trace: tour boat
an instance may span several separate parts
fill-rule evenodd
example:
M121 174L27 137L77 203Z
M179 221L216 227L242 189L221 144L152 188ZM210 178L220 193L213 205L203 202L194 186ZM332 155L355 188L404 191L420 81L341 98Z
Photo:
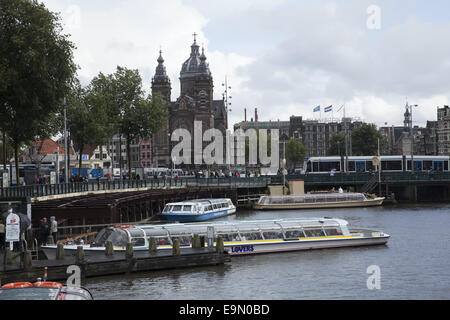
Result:
M316 193L296 195L275 195L271 196L267 195L259 198L258 202L253 205L254 209L265 210L294 209L307 209L330 208L358 207L379 206L383 204L384 197L377 197L368 195L361 193L353 193L349 192L341 193L336 192L334 193Z
M236 208L230 199L224 198L222 199L202 199L188 200L183 202L169 203L165 206L162 213L156 215L168 221L175 222L182 222L203 221L220 217L232 214L236 212Z
M123 252L127 243L132 243L134 251L149 250L150 238L154 238L157 250L171 250L175 239L179 242L180 248L190 248L195 234L204 239L209 236L214 246L219 236L224 242L224 249L231 255L241 255L301 250L386 244L390 236L380 231L356 228L349 228L347 220L326 217L322 218L265 220L235 221L227 221L192 223L177 223L157 225L131 225L108 227L101 230L92 244L84 247L85 255L104 254L106 241L111 241L115 252ZM56 252L56 245L41 247L49 259L54 259ZM65 254L74 255L77 249L76 245L64 246Z
M39 281L34 283L28 282L19 282L7 283L0 287L0 300L93 300L93 296L86 288L80 287L68 286L58 282L44 281Z

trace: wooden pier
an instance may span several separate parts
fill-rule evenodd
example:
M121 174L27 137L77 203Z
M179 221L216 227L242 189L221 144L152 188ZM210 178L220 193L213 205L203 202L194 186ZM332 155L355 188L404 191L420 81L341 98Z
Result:
M47 260L38 260L24 259L24 267L20 268L18 263L4 265L2 255L1 264L0 278L1 284L12 282L21 282L26 281L33 282L40 278L44 278L45 267L47 267L47 281L61 281L67 279L72 273L67 273L69 267L75 265L79 267L81 272L80 277L82 279L99 276L127 274L141 272L169 269L217 265L230 261L230 257L227 252L223 250L223 246L214 248L185 248L168 250L125 252L114 252L111 256L101 252L97 255L67 257L63 259Z

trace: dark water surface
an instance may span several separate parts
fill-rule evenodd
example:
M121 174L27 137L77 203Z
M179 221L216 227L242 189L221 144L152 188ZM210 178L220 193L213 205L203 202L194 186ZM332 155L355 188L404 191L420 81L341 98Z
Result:
M116 276L87 279L82 285L89 289L96 299L139 299L162 300L194 299L199 300L221 299L228 300L266 299L273 300L308 299L450 299L450 204L420 204L418 205L399 205L369 208L292 211L240 211L234 216L225 217L219 220L245 220L327 216L346 219L351 226L377 229L392 235L387 245L349 248L342 248L234 257L230 262L220 266L202 267L134 274L127 276ZM380 271L380 288L368 290L367 281L371 274L367 273L367 267L377 265Z

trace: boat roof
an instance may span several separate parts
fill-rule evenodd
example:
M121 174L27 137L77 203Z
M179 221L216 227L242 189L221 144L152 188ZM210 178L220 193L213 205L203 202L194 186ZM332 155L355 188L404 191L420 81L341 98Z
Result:
M212 199L194 199L178 202L173 202L165 204L167 205L181 205L198 204L202 203L203 204L210 204L226 202L232 199L227 198L216 198Z
M345 226L349 223L345 220L336 218L325 217L321 218L304 218L286 219L264 220L245 220L247 221L239 220L227 221L209 222L187 223L175 223L155 225L156 224L146 225L142 225L132 226L138 229L142 229L143 231L158 230L166 230L170 233L186 232L187 231L191 232L203 230L206 230L208 226L214 227L216 231L231 230L248 230L269 229L272 227L277 228L284 227L282 228L297 227L302 227L306 228L311 227L322 227L320 226L329 227Z
M361 193L349 192L345 192L341 193L337 192L319 192L317 193L298 194L292 195L265 195L260 197L273 198L278 198L291 199L307 197L330 197L328 196L337 197L360 196L364 196L365 195Z

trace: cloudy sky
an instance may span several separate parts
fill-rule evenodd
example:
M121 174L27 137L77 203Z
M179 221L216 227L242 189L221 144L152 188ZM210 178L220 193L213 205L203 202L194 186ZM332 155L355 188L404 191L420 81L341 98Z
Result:
M257 107L260 120L288 120L290 115L300 115L307 119L331 117L330 113L313 113L313 107L334 105L334 118L342 118L344 109L337 111L344 104L346 115L379 125L402 125L405 102L418 105L413 114L414 125L424 125L427 120L436 120L436 107L450 104L450 4L448 0L423 1L419 0L344 0L340 1L316 0L129 0L43 0L44 4L52 11L60 12L65 31L76 45L75 59L80 68L78 77L85 85L100 72L113 73L117 65L140 70L146 91L150 93L151 80L157 64L158 52L162 49L166 67L172 83L172 101L178 97L180 88L178 79L182 64L189 56L194 32L198 34L197 42L203 45L213 75L215 99L222 99L224 77L232 88L229 93L231 97L230 125L243 120L245 107L249 118Z

